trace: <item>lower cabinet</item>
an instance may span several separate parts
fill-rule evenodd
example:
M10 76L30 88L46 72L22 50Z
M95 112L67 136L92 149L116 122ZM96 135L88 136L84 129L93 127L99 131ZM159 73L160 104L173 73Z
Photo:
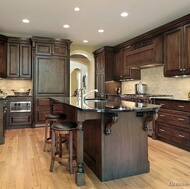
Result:
M190 107L190 102L186 101L166 100L156 100L156 104L162 104L162 106L159 112L158 118L155 123L156 133L156 135L157 139L161 140L176 146L184 149L190 151L190 110L189 105Z
M34 108L35 106L34 113L34 118L35 123L40 124L44 124L45 122L45 115L50 113L51 108L50 107L50 102L49 97L37 97L35 100ZM63 112L63 108L61 104L55 104L53 107L53 112L56 113L61 113Z
M30 96L8 96L7 113L7 120L6 129L24 128L31 127L32 127L33 122L32 107L32 97Z

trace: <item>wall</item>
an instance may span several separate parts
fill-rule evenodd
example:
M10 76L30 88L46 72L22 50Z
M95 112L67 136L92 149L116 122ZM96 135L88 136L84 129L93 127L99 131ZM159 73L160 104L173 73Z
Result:
M157 94L174 95L175 98L186 99L189 91L190 91L190 78L181 78L183 77L177 78L168 78L163 76L163 67L153 67L155 68L142 69L141 72L141 79L142 83L147 84L147 94ZM130 81L126 82L122 82L122 94L134 94L135 92L135 84L139 82L140 81Z
M0 89L4 91L3 92L7 93L9 95L14 95L13 91L12 90L12 89L18 91L21 89L23 89L25 91L29 89L32 89L32 80L26 80L10 79L0 79ZM32 94L32 92L29 93Z

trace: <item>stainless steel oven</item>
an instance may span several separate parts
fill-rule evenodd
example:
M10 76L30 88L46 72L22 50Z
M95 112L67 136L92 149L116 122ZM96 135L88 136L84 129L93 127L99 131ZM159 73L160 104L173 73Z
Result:
M18 101L16 102L10 102L10 112L31 112L31 101Z

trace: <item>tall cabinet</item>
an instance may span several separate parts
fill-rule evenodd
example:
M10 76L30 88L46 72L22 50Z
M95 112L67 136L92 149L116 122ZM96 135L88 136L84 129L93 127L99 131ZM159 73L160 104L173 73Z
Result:
M70 40L35 37L32 37L33 67L33 87L34 109L34 120L35 124L40 124L45 122L45 114L49 113L50 111L49 101L49 97L54 96L69 96L70 71L70 65L69 67L70 59L70 46L71 42ZM63 109L57 105L54 109L55 112L59 112Z
M105 91L105 82L113 80L113 75L114 73L113 68L114 58L114 54L113 47L106 46L104 47L99 49L93 52L95 60L95 88L98 89L98 93L100 94L103 93L104 95Z

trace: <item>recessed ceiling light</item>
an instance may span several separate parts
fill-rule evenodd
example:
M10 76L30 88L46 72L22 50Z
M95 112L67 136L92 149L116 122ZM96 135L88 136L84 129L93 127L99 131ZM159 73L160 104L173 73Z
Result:
M84 43L88 43L88 40L83 40Z
M74 10L76 11L80 11L80 8L79 7L75 7Z
M27 19L23 19L22 22L24 23L28 23L31 22Z
M64 28L68 28L71 27L67 24L63 25Z
M98 31L99 33L103 33L105 31L103 29L99 29Z
M128 16L128 13L127 12L123 12L122 11L121 16L124 17Z

